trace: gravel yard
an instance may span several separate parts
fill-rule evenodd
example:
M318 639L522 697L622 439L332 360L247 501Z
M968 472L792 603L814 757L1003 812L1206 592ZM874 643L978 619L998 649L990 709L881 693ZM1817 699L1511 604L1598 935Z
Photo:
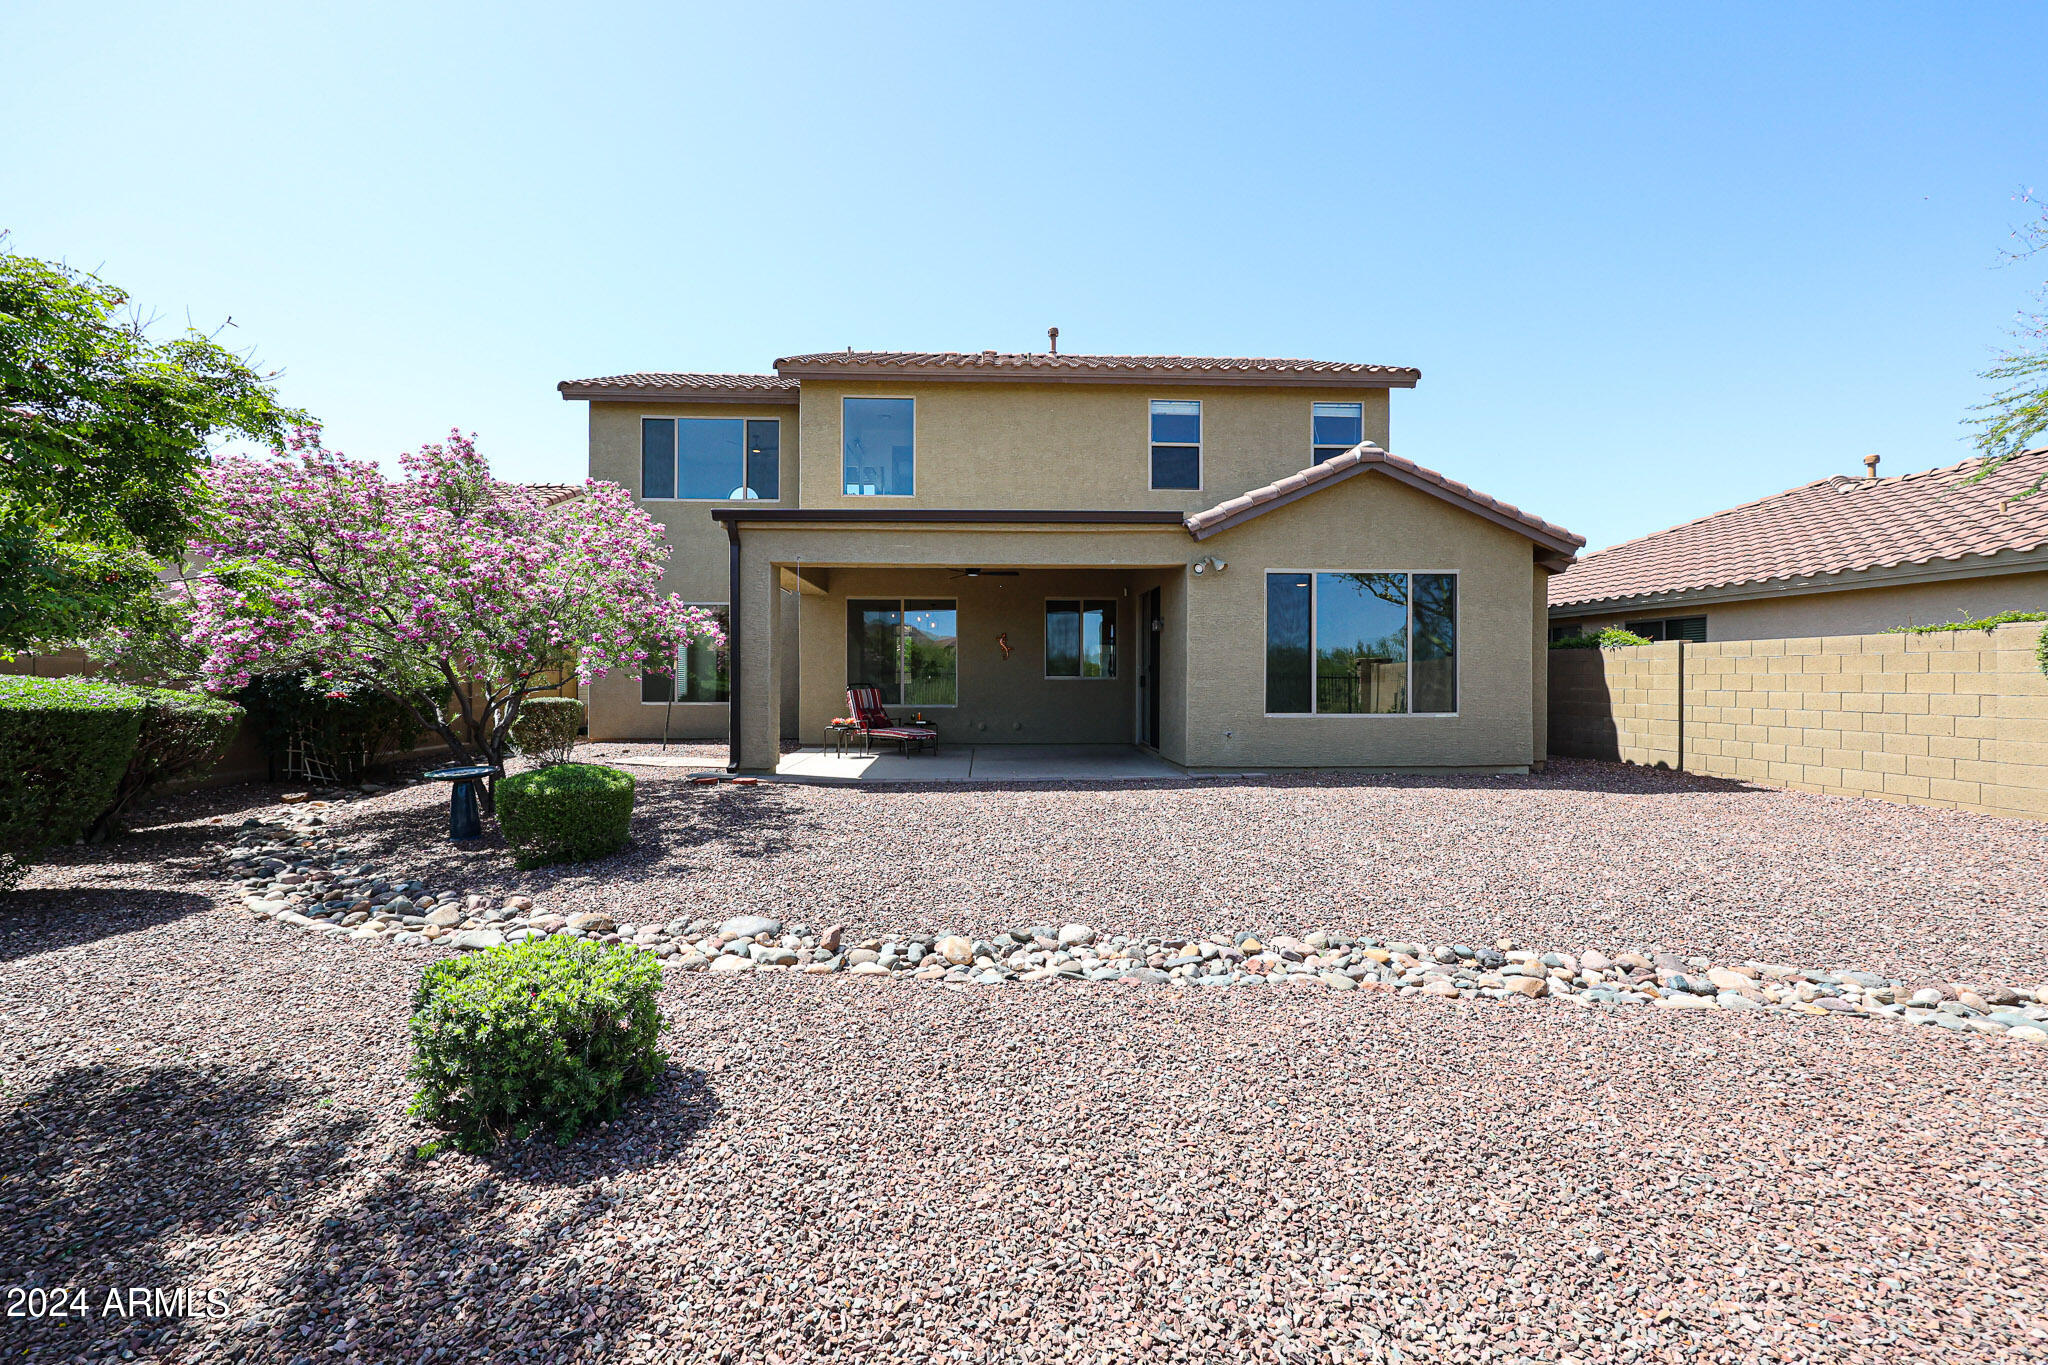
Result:
M144 837L56 859L0 909L0 1286L83 1288L91 1319L0 1322L16 1358L215 1361L1007 1359L2038 1361L2047 1351L2048 1067L2039 1048L1892 1024L1290 991L1187 992L1069 983L963 992L887 978L673 975L663 997L675 1070L650 1100L573 1148L414 1160L428 1133L404 1117L405 1005L427 950L366 947L251 919L197 855L220 831L192 818L251 806L274 789L190 796ZM1081 918L1118 929L1325 928L1609 948L1653 946L1944 976L2048 976L2048 830L1979 817L1740 788L1593 765L1559 764L1545 776L1019 790L699 789L646 769L633 851L585 870L514 874L496 848L457 853L440 841L445 789L399 789L340 810L335 824L445 884L627 912L775 913L878 932ZM104 1317L105 1290L139 1285L221 1289L227 1315L179 1322Z
M1986 976L2036 983L2048 977L2048 824L1763 789L1604 764L1556 761L1544 775L1516 778L1299 778L1026 788L689 787L676 769L643 769L633 848L598 865L516 873L494 838L467 852L445 841L444 786L390 792L338 817L344 829L367 826L370 848L436 887L525 894L554 910L594 909L634 922L758 913L875 933L945 930L988 934L1023 923L1077 919L1107 928L1165 932L1337 930L1479 943L1505 934L1536 948L1660 948L1738 961L1750 958L1950 980ZM723 761L723 746L685 752Z

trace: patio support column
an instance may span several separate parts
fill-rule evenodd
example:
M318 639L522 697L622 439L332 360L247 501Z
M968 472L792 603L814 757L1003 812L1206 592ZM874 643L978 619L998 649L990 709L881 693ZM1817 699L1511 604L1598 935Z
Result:
M777 659L778 586L772 539L756 535L750 539L736 536L731 546L730 616L732 639L729 658L732 705L730 714L732 734L729 762L735 772L774 772L778 761L781 734L778 679L786 661Z
M729 541L728 638L728 710L729 752L728 771L736 772L740 769L743 699L741 634L742 614L740 526L737 520L727 520L726 525Z

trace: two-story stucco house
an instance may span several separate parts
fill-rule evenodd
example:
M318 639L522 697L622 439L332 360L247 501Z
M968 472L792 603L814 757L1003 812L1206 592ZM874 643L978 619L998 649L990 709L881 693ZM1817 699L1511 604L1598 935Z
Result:
M876 686L897 718L922 716L946 744L1137 744L1185 767L1337 767L1523 770L1545 756L1547 578L1571 564L1582 538L1389 453L1389 391L1417 383L1416 370L1382 365L1258 359L852 351L784 357L771 375L642 373L562 383L564 398L590 403L590 475L626 485L667 529L675 550L668 587L686 600L726 610L733 642L725 659L695 650L673 674L600 679L588 694L592 737L730 736L736 769L772 771L785 735L817 746L853 684Z

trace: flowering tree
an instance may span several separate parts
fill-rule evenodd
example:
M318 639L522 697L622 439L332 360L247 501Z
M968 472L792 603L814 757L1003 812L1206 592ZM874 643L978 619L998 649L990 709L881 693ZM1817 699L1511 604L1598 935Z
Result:
M503 770L509 732L525 697L553 686L553 676L568 666L583 681L654 658L670 662L688 639L724 648L724 634L708 610L681 605L659 589L669 550L660 527L617 485L592 481L574 498L550 505L534 490L494 479L471 439L460 434L400 458L405 478L389 481L376 464L324 449L317 429L301 429L268 458L223 457L207 473L217 512L199 551L213 561L190 589L190 643L202 653L199 672L208 690L233 690L259 674L309 667L338 686L368 686L406 705L457 757Z

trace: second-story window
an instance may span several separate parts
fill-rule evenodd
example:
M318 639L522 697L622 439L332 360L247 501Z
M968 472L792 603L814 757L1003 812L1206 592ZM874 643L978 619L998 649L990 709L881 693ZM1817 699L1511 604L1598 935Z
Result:
M842 399L842 432L844 491L848 496L912 496L915 490L915 401L908 398L847 398Z
M1201 488L1201 438L1202 406L1199 400L1153 400L1150 404L1151 486L1154 490L1169 489L1195 490Z
M779 495L779 420L773 419L701 418L643 418L642 423L642 497L648 499L777 499Z
M1362 440L1362 403L1317 402L1312 404L1312 420L1313 464L1319 464L1360 444Z

